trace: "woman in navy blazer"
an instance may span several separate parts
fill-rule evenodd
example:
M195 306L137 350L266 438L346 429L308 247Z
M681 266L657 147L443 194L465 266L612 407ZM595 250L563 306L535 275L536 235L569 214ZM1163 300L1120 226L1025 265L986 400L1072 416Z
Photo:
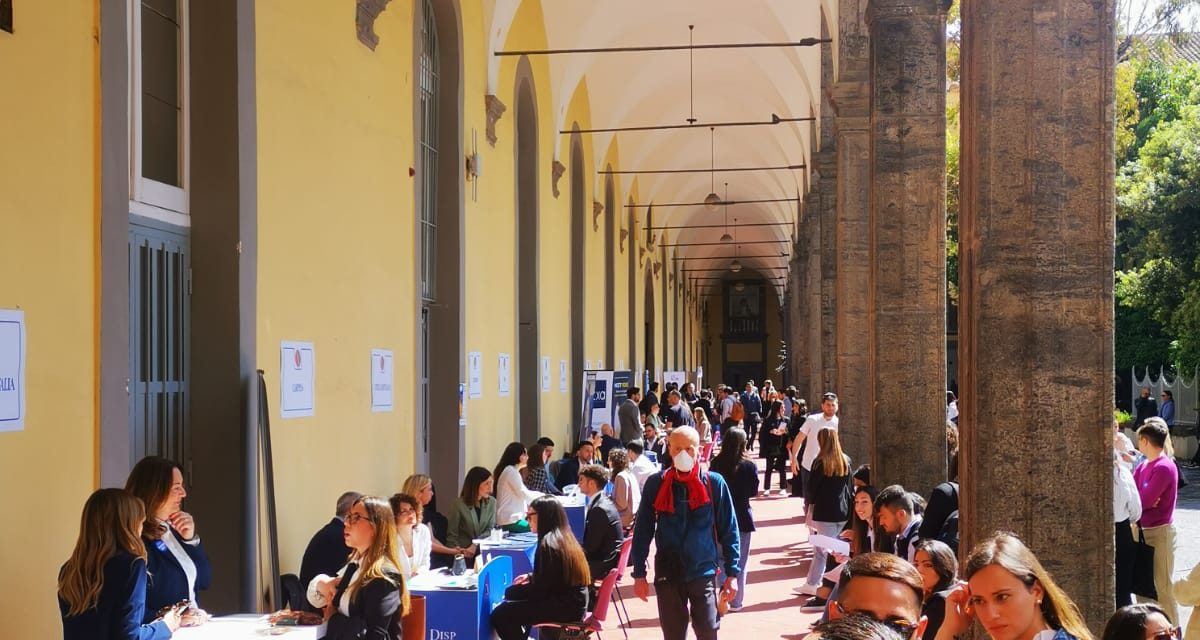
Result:
M146 589L146 620L151 620L161 608L188 600L192 605L184 615L183 624L189 626L203 623L208 617L198 606L197 592L208 588L211 581L211 566L196 531L193 517L181 509L182 500L186 497L181 470L175 463L160 457L150 456L138 461L127 479L126 490L138 498L146 505L146 519L142 534L146 549L147 565L150 575Z
M160 619L145 624L146 552L141 539L141 531L145 516L141 501L122 489L99 489L85 503L78 540L71 556L60 571L57 594L63 625L63 640L165 640L180 626L180 612L173 607Z

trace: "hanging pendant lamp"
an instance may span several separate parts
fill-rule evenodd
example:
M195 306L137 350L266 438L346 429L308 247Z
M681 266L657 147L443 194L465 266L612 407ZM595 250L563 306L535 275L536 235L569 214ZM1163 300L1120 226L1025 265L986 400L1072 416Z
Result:
M728 191L728 184L726 181L725 186L725 204L724 208L725 218L725 233L720 237L720 242L725 243L729 243L733 242L733 236L729 235L728 224L728 197L727 199Z
M742 269L742 265L737 257L738 249L737 245L735 240L735 256L733 261L731 262L730 269L733 273L739 273ZM737 220L735 217L734 222L734 231L736 235L736 224Z
M705 207L709 212L714 213L722 203L721 197L715 193L715 128L710 126L710 193L704 198Z

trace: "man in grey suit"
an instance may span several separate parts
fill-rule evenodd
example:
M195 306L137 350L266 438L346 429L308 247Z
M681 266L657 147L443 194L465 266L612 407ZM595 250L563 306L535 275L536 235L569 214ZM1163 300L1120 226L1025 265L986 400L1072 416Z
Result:
M642 443L641 413L639 403L642 397L640 387L630 387L627 391L627 399L621 403L618 409L618 416L620 431L620 439L623 443L636 442Z

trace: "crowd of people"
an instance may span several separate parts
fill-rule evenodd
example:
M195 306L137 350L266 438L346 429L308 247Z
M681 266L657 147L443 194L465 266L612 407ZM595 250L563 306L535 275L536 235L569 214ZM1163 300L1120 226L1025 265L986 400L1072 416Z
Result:
M466 473L459 492L442 516L430 476L413 474L390 499L348 491L337 498L332 519L313 535L302 557L299 579L306 607L328 621L328 638L397 639L409 604L407 581L418 574L479 558L480 544L495 529L536 535L533 573L516 578L491 616L500 640L524 640L536 625L581 623L595 606L598 585L615 570L627 542L635 596L648 599L652 578L663 638L715 639L723 617L743 609L747 596L746 568L755 528L752 499L770 496L774 476L779 495L795 496L814 551L803 582L792 591L805 597L800 608L822 614L816 637L955 640L977 622L994 640L1092 640L1079 611L1023 542L1011 534L995 533L958 560L957 425L947 419L947 466L951 477L924 497L897 485L875 488L868 465L855 465L840 444L837 394L825 392L815 413L791 386L779 393L768 380L761 389L749 380L741 392L723 385L697 392L693 384L665 386L660 406L658 384L630 389L616 412L616 427L604 424L557 458L551 438L505 446L494 468L472 467ZM124 489L99 489L85 503L78 542L60 574L58 592L65 638L168 638L179 627L206 623L197 595L211 583L211 569L192 516L181 509L186 492L178 464L150 456L134 466ZM1112 437L1117 608L1103 639L1178 637L1179 605L1200 605L1200 571L1174 582L1174 512L1180 479L1166 420L1143 406L1135 444L1118 428ZM1135 583L1137 544L1154 547L1153 591ZM583 495L585 519L582 535L572 530L560 499L564 493ZM1200 619L1194 615L1189 632L1200 639Z

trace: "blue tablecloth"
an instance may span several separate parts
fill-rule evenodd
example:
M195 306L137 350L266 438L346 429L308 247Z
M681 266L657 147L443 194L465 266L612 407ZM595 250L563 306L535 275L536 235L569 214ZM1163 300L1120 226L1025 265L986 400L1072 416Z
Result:
M492 609L503 600L505 589L512 584L514 575L511 558L504 556L495 556L481 571L476 588L468 589L447 588L439 585L447 582L450 578L437 575L419 576L410 582L409 586L412 593L423 595L426 599L426 618L427 636L424 640L490 640L492 636L490 617Z
M503 556L511 559L513 575L518 576L532 572L536 547L536 533L509 535L503 543L480 542L480 552L486 560Z

